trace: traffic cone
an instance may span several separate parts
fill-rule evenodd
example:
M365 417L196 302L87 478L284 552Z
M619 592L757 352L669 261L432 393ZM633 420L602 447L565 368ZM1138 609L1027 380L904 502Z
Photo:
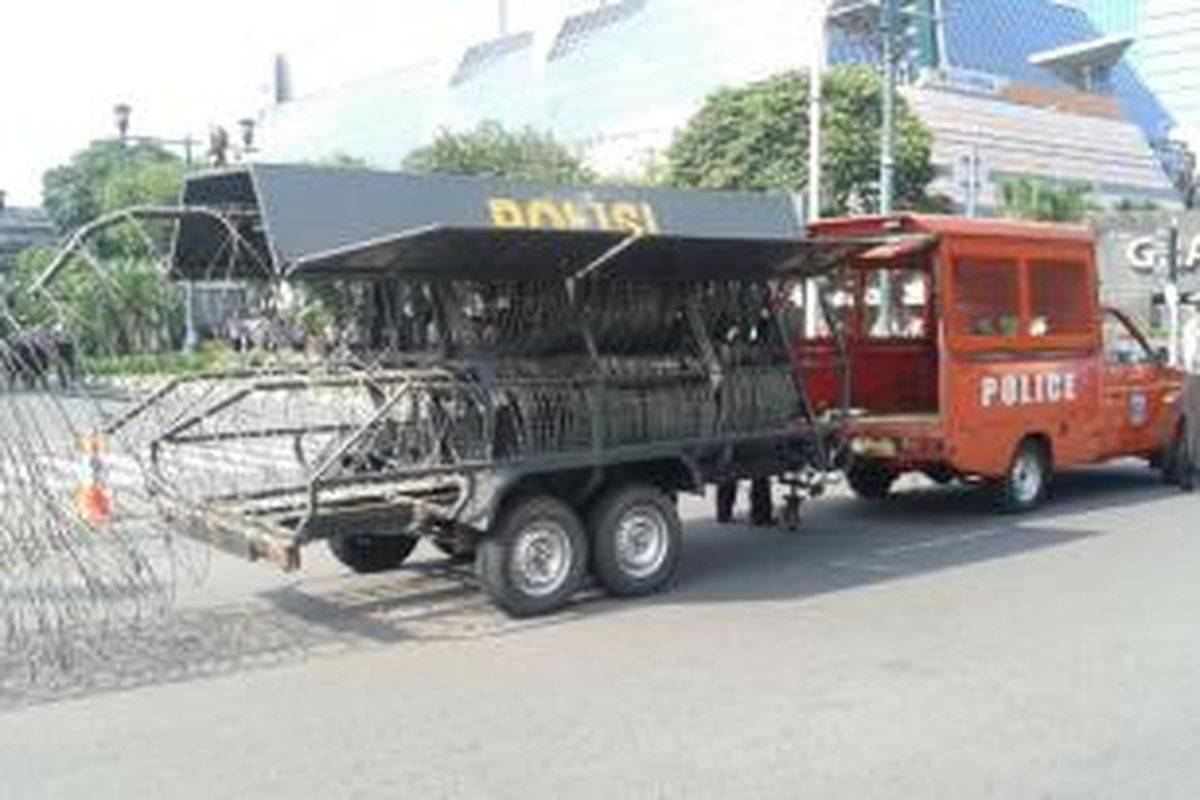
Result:
M111 520L113 509L112 497L103 477L103 463L101 457L104 442L99 436L86 436L81 439L80 446L84 454L83 472L84 476L74 495L76 511L84 522L94 527L103 526Z

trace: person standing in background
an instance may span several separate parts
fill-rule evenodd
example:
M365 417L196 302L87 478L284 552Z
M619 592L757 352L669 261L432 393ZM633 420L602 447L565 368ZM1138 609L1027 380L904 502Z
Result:
M1193 375L1200 375L1200 293L1193 293L1189 298L1188 306L1190 310L1188 317L1181 329L1181 368Z
M1182 452L1176 457L1184 459L1184 466L1179 472L1180 487L1186 491L1193 491L1197 481L1197 471L1200 466L1196 456L1200 453L1200 293L1192 293L1188 299L1189 314L1181 329L1181 368L1185 371L1183 396L1185 437Z

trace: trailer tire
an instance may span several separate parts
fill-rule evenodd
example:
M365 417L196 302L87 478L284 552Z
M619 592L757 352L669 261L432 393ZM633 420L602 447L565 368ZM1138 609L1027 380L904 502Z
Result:
M566 604L580 587L587 570L588 548L582 524L574 511L561 501L548 495L526 495L509 500L489 534L480 541L476 550L476 570L481 583L495 604L511 616L525 617L548 613Z
M1006 473L1000 478L990 483L997 509L1004 513L1021 513L1037 507L1045 498L1052 472L1051 460L1045 444L1035 439L1026 437L1017 447Z
M660 589L673 577L679 561L682 545L682 524L675 504L667 494L652 485L634 484L612 489L600 498L589 515L588 527L592 548L592 564L596 579L610 594L620 597L644 596Z
M897 476L895 471L876 463L866 462L852 463L846 473L847 483L858 498L872 500L886 499Z
M358 534L343 534L333 536L328 539L328 547L333 556L342 564L357 573L366 574L382 572L397 568L408 558L419 541L418 537L405 535Z

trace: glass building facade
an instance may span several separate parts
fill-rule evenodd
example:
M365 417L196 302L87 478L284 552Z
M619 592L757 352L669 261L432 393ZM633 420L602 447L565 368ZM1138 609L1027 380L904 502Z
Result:
M823 24L825 3L807 0L621 0L575 11L536 31L518 31L414 64L308 94L303 91L266 112L261 137L264 157L271 160L319 160L337 152L361 157L380 167L397 168L407 152L432 140L441 129L466 129L486 120L541 129L584 152L604 173L638 173L713 90L810 65L815 30ZM1102 35L1084 9L1053 0L927 0L937 27L924 40L938 43L919 66L937 69L941 93L923 90L918 80L908 90L912 103L931 119L942 188L952 197L959 191L953 165L965 154L982 149L981 160L992 182L1020 174L1099 185L1106 202L1128 198L1170 203L1174 195L1147 142L1169 124L1170 116L1131 65L1121 60L1106 71L1100 106L1112 110L1082 118L1055 110L1077 89L1062 75L1029 63L1034 54L1094 40ZM829 38L829 61L836 63L878 60L871 38L834 25ZM994 199L989 187L981 203L985 209Z
M1196 0L1077 0L1076 4L1089 15L1098 27L1106 33L1131 35L1136 38L1128 57L1148 86L1162 102L1178 129L1177 134L1186 137L1194 147L1200 146L1200 3ZM1158 131L1153 135L1162 136L1167 131Z

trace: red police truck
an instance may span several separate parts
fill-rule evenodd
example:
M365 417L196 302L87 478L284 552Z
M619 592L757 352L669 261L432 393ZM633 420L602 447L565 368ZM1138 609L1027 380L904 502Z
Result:
M796 347L796 364L819 408L834 409L846 398L852 411L846 426L846 476L856 494L869 498L885 497L899 475L916 470L941 481L963 478L988 483L1002 509L1017 511L1036 506L1044 497L1055 470L1127 456L1143 457L1174 479L1185 471L1187 433L1180 400L1182 377L1124 313L1100 305L1093 233L1083 226L903 214L898 216L827 220L811 226L815 238L843 238L890 234L889 242L857 255L821 286L822 309Z

